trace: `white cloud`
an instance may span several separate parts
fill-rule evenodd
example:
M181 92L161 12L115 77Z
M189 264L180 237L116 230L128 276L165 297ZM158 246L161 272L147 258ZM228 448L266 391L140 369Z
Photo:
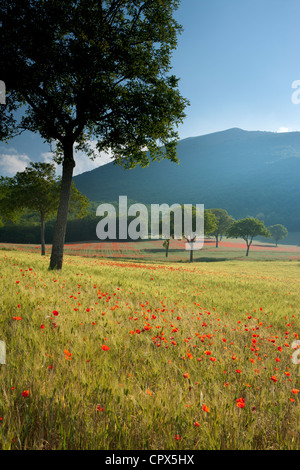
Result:
M82 173L88 171L90 171L98 167L106 164L112 162L112 160L110 154L106 154L104 153L100 155L100 154L93 160L92 160L86 155L80 152L77 154L75 154L75 159L76 165L74 171L74 176Z
M27 154L19 154L14 148L10 148L6 149L5 153L0 153L0 174L3 176L10 176L8 177L14 176L17 172L21 172L25 170L25 168L29 165L31 161Z
M282 126L277 130L277 133L285 133L289 132L289 128Z
M100 166L104 165L113 161L111 157L111 152L106 153L104 152L99 153L96 149L96 141L92 141L88 143L93 150L96 156L94 160L91 160L85 153L80 151L78 152L74 152L74 156L76 164L73 174L75 176L85 172L90 171ZM48 163L55 164L56 170L57 175L61 175L62 171L62 165L58 165L53 162L53 152L45 152L41 154L41 156L44 162Z
M111 152L99 152L96 147L97 141L90 141L89 144L90 147L93 151L96 157L92 160L86 155L82 152L75 153L75 159L76 165L74 171L74 175L77 175L87 171L90 171L98 167L106 164L112 162Z
M55 162L53 160L53 153L51 152L45 152L41 153L41 155L42 158L44 163L46 163L53 164L55 168L56 172L56 175L59 176L61 175L61 165L59 165Z

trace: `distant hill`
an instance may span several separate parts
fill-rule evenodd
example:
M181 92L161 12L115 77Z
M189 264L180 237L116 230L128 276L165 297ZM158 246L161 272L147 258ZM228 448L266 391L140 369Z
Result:
M261 218L267 225L282 223L291 231L300 231L300 132L278 133L255 131L246 131L236 128L197 137L192 137L179 141L177 150L179 165L168 161L153 162L146 168L137 167L131 170L125 170L112 162L74 177L74 181L78 189L93 201L100 202L118 201L120 195L127 195L128 199L147 204L156 203L203 203L206 209L217 207L224 208L235 218L250 216Z

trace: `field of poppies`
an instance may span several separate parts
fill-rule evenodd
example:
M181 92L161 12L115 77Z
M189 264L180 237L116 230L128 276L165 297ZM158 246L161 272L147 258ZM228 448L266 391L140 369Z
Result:
M189 251L185 249L185 242L182 240L171 240L167 260L162 240L153 240L128 241L96 241L81 243L67 243L65 246L65 253L69 255L86 257L125 260L160 262L189 262L190 255ZM243 240L223 239L216 249L214 238L205 238L203 249L194 251L194 261L226 261L232 259L245 259L246 244ZM254 260L300 260L300 241L299 236L296 236L297 245L280 245L277 247L273 244L269 242L254 241L250 251L249 259ZM8 244L0 243L0 249L17 250L25 251L29 253L39 253L41 250L40 245L28 244ZM51 245L46 245L46 252L49 256L51 252Z
M0 449L69 449L126 449L300 449L300 354L299 278L299 251L280 259L245 259L243 250L237 257L195 263L175 262L172 257L155 262L143 258L123 260L105 257L66 254L62 272L48 271L49 256L42 257L37 252L5 246L0 251L0 338L6 345L6 364L0 365Z

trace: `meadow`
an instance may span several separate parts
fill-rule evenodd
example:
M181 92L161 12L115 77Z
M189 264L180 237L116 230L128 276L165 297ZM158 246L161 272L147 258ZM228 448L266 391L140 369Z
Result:
M269 449L300 449L300 367L297 348L300 329L299 308L299 247L275 250L268 247L253 249L248 259L244 256L244 246L220 246L217 252L209 243L193 264L188 263L188 254L171 252L167 260L158 245L149 247L153 257L143 257L138 248L127 253L114 253L112 248L106 256L87 244L70 251L70 246L66 246L63 270L59 272L48 271L49 251L43 258L34 247L0 245L0 339L6 343L6 365L0 365L0 450L32 450L147 449L151 450L200 449Z

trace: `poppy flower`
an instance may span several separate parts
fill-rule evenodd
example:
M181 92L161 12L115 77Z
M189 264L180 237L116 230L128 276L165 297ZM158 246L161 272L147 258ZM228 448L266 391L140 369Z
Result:
M209 407L208 409L207 405L203 404L202 409L204 411L208 413L209 411L210 413Z
M278 380L276 376L272 376L270 379L274 382L277 382Z
M29 390L23 390L22 395L25 399L26 398L29 396Z
M107 351L110 349L107 345L102 345L101 348L102 350Z
M65 359L72 360L72 353L71 353L66 349L64 349Z
M59 312L58 314L58 311L55 310L52 312L54 316L58 316Z
M189 378L189 374L188 373L184 373L183 376L185 378Z
M240 408L244 408L245 406L245 400L242 396L240 399L239 397L236 401L236 406Z

